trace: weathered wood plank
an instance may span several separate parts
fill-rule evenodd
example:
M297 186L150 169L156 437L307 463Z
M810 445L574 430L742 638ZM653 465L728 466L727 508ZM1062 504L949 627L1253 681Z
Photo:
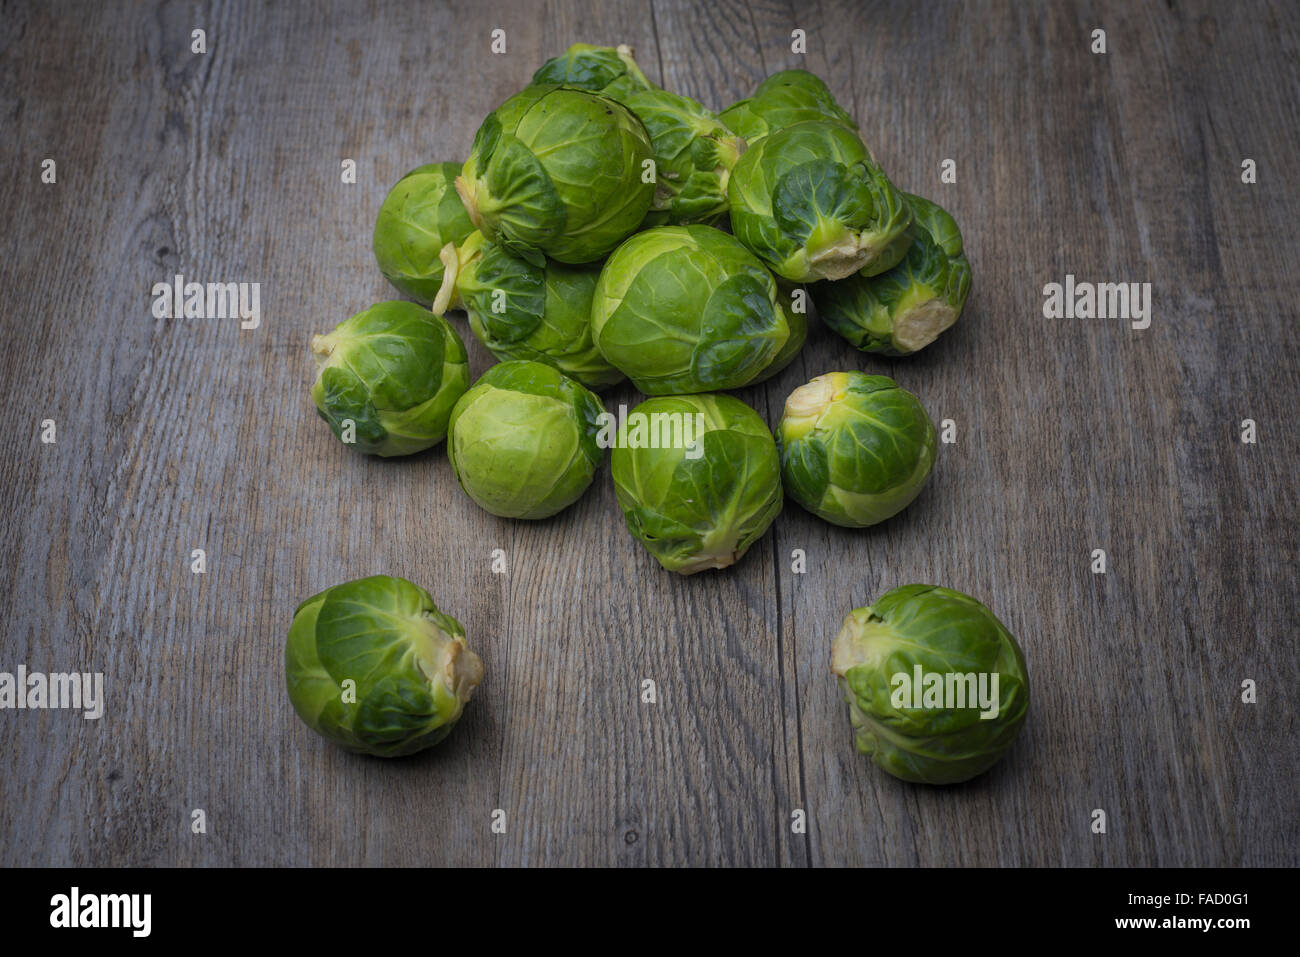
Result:
M0 862L7 864L1297 864L1295 657L1298 489L1295 241L1299 36L1282 4L957 5L745 2L497 3L433 5L107 4L6 4L0 20L0 298L0 408L16 435L0 469L0 669L105 671L109 710L99 722L60 712L0 712ZM663 573L624 529L606 470L573 509L540 524L499 521L465 500L440 449L404 462L371 462L338 447L310 406L308 336L393 293L374 269L369 232L387 186L419 162L464 157L481 117L571 42L632 43L650 77L721 109L780 67L804 66L824 76L898 184L941 201L962 223L976 283L963 320L929 351L905 361L858 355L816 322L804 353L775 381L738 394L775 425L788 391L818 373L851 366L890 374L957 429L925 494L899 519L862 533L828 527L790 503L772 531L734 570L682 579ZM848 609L910 580L948 584L981 598L1023 639L1035 694L1027 731L1003 764L969 785L939 791L895 782L853 752L846 713L828 669L829 643ZM420 582L465 625L489 672L457 733L432 754L393 763L348 756L318 740L294 717L282 689L282 641L296 603L328 584L382 570ZM1151 281L1153 325L1042 318L1042 286L1070 274L1089 281ZM173 277L261 283L263 324L152 318L149 289ZM476 375L492 361L460 321ZM1259 422L1259 445L1237 441L1243 418ZM1259 704L1240 704L1242 679L1260 682ZM1106 28L1110 53L1089 53L1089 33ZM1109 573L1089 573L1091 549L1107 549ZM190 549L207 549L208 573L190 573ZM44 418L57 420L57 445L35 438ZM208 54L189 52L193 28L208 30ZM191 809L208 812L208 834L190 834ZM1089 833L1090 811L1108 813L1109 834ZM44 157L57 159L58 184L39 182ZM626 385L606 394L611 407L640 398ZM357 160L358 184L339 182L342 159ZM1241 183L1242 159L1259 163L1259 184ZM789 832L794 809L808 812L809 834ZM792 549L807 551L808 573L790 573ZM790 52L793 29L807 31L807 55ZM657 683L659 704L640 703L645 678ZM956 160L957 183L939 182L943 159ZM506 54L489 52L496 27L507 30ZM506 553L508 574L489 571L494 548ZM506 833L490 832L493 810L505 811Z

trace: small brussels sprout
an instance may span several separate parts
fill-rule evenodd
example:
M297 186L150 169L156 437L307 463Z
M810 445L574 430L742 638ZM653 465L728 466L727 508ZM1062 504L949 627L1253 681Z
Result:
M812 73L796 68L775 73L762 82L751 97L738 101L718 116L728 128L745 139L752 146L769 134L801 122L812 121L829 121L857 131L857 125L850 116L836 101L824 83Z
M897 264L910 242L911 208L870 157L865 146L850 128L826 122L804 122L785 128L760 140L742 155L728 182L732 230L738 239L770 265L778 275L795 282L845 278L862 269L874 275Z
M639 91L655 89L645 76L634 59L634 53L630 46L620 45L615 48L578 43L571 45L563 55L547 60L531 79L533 85L560 85L599 93L616 98Z
M745 142L726 127L714 114L692 99L662 90L647 90L620 97L620 101L642 121L650 137L656 166L656 182L654 196L644 227L671 224L713 223L725 216L728 210L727 184L734 166L745 149Z
M318 373L310 393L319 413L340 440L366 453L389 457L415 453L437 444L446 436L452 407L469 386L468 358L464 343L444 319L411 302L390 301L377 304L343 322L331 333L312 337L311 347L317 358Z
M506 101L482 123L456 186L473 223L491 240L541 265L543 254L561 262L576 264L599 260L636 229L650 208L655 184L643 180L643 166L653 157L650 141L642 123L616 101L588 91L550 86L530 86Z
M373 250L381 272L399 292L426 305L434 300L442 281L444 269L439 253L447 243L461 244L474 228L454 186L454 181L461 171L461 164L435 163L420 166L404 175L391 189L380 208L373 235Z
M530 360L545 363L590 389L602 389L623 380L624 375L605 360L592 341L590 319L592 301L600 271L599 266L571 266L547 259L542 267L510 254L502 246L484 244L463 264L448 268L447 278L458 290L457 298L464 304L472 331L499 361Z
M378 575L333 586L306 600L296 609L285 649L285 676L290 701L301 719L316 732L349 750L384 757L408 755L440 743L460 719L465 705L483 676L483 663L466 643L463 626L453 618L440 612L427 591L401 578Z
M792 337L801 337L805 317L792 318L787 309L788 301L767 269L738 240L712 227L697 225L651 228L632 237L616 250L602 270L594 297L591 320L594 342L608 361L623 372L647 395L680 394L737 388L751 383L771 368L778 356L793 357L787 348Z
M788 398L777 431L785 489L801 506L830 523L848 527L866 527L888 519L912 503L927 481L935 460L936 432L928 415L916 397L887 377L854 372L827 373L796 389Z
M914 213L913 240L901 263L876 277L859 274L837 282L815 284L811 291L819 313L828 326L862 351L898 356L911 354L927 346L958 320L971 286L971 269L962 252L962 238L955 222L942 208L920 197L904 194Z
M596 442L604 409L596 395L545 364L525 360L501 363L489 369L459 400L452 412L449 430L448 456L459 484L478 505L497 516L539 520L555 514L576 501L590 484L604 457L604 449Z
M734 564L767 529L783 507L777 449L762 419L743 402L726 395L688 395L652 398L636 406L620 424L617 442L610 456L617 499L629 529L665 569L685 575Z
M834 641L831 667L848 702L858 750L891 775L912 783L947 784L963 782L989 769L1011 747L1025 720L1029 704L1028 673L1022 651L1009 631L985 606L965 594L938 586L915 584L890 590L871 606L851 611Z

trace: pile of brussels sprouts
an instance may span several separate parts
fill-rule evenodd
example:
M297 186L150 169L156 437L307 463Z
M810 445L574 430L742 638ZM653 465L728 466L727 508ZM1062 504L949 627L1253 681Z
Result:
M447 456L462 490L487 512L515 519L543 519L567 508L586 492L609 449L616 496L630 532L664 568L684 575L733 565L773 523L786 495L829 523L860 529L884 521L911 504L929 479L936 453L935 428L920 401L889 378L853 370L828 372L793 390L774 435L754 410L725 392L762 382L786 368L805 343L809 299L828 326L859 350L900 357L925 348L958 319L972 280L957 224L939 205L894 187L822 80L803 70L783 70L720 114L650 83L628 50L578 44L541 66L529 84L484 119L465 162L421 165L397 181L379 211L372 244L381 273L410 301L379 302L312 341L319 371L311 393L320 414L343 443L378 456L410 455L447 440ZM1010 745L1024 717L1028 683L1016 641L982 605L947 589L909 585L850 615L835 647L835 668L850 702L860 748L900 778L938 782L962 780L986 768ZM457 624L410 582L380 577L336 586L302 605L295 619L288 652L291 699L311 726L355 750L398 755L436 743L455 721L483 671ZM891 710L886 672L915 660L954 662L958 645L972 662L1010 668L1019 695L994 721L930 720ZM458 310L497 363L471 386L464 340L444 316ZM613 428L597 393L626 379L649 397ZM350 702L338 697L347 677L355 682Z

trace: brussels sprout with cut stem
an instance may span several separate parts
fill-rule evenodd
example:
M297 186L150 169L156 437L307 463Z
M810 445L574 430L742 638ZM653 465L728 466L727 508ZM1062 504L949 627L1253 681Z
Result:
M741 156L728 182L732 230L737 238L781 276L795 282L845 278L860 270L874 275L894 266L906 252L912 220L911 208L871 158L865 146L850 128L826 122L802 122L767 136Z
M719 115L722 122L752 146L769 134L801 122L814 121L828 121L857 131L857 125L849 114L837 103L824 82L810 72L799 69L789 69L773 74L761 83L753 95L730 106Z
M384 757L407 755L439 744L454 727L483 675L482 661L469 649L461 623L439 611L427 591L401 578L379 575L335 585L304 601L295 612L285 649L285 675L289 697L295 711L312 730L349 750Z
M811 291L819 313L827 325L856 347L867 352L898 356L911 354L927 346L958 320L971 287L971 267L963 254L961 234L953 218L939 206L918 196L903 194L914 211L914 238L902 262L893 268L876 276L856 275L841 281L816 284Z
M616 98L640 91L657 89L645 76L634 58L634 52L629 45L620 45L614 48L579 43L572 45L560 56L549 59L537 70L532 79L533 85L560 85L599 93Z
M441 285L444 269L440 256L445 244L461 244L474 228L454 186L454 181L461 171L461 163L434 163L420 166L405 174L386 195L376 220L373 236L373 250L381 273L400 292L425 305L433 301Z
M541 519L554 515L577 500L587 489L606 454L597 441L604 409L596 395L551 367L538 362L520 360L494 365L460 398L452 412L449 428L448 456L459 484L476 503L492 514L508 518Z
M1024 656L1014 637L987 607L965 594L938 586L915 584L890 590L871 606L850 611L833 643L831 667L848 702L857 749L890 774L905 781L932 784L960 783L986 771L1009 750L1022 728L1029 706L1029 680Z
M366 453L387 457L411 454L438 444L445 437L452 407L469 386L468 358L463 342L445 320L412 302L390 301L377 304L343 322L330 334L313 336L311 347L319 369L310 393L319 413L340 440Z
M935 460L936 434L930 418L917 398L886 377L854 372L838 372L818 376L789 395L777 432L785 491L804 508L833 524L849 527L868 527L894 516L913 501L927 482Z
M788 300L764 265L733 237L709 226L658 227L638 233L617 249L602 270L594 297L591 320L593 339L605 358L629 377L647 395L682 394L744 387L770 371L779 358L788 363L805 335L805 316L792 317L787 310Z
M723 395L691 395L652 398L636 406L621 424L610 460L616 495L630 531L665 569L684 575L735 564L772 523L782 507L779 461L773 439L758 414L735 398Z
M599 260L636 229L649 210L655 187L642 173L653 153L644 125L617 101L591 92L555 86L530 86L501 104L481 125L456 187L470 218L487 238L540 265L544 255L561 262L577 264Z

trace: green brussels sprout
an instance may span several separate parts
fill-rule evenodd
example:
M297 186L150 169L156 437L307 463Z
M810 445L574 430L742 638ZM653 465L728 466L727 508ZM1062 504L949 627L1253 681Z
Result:
M562 56L548 61L534 76L533 84L555 84L601 93L618 101L642 122L650 139L656 170L656 182L651 206L643 226L715 222L727 214L728 204L726 188L728 177L746 144L718 120L717 116L693 99L663 90L650 83L634 60L630 47L624 45L614 48L575 44Z
M962 253L962 237L952 216L935 204L915 195L904 194L914 213L913 241L900 264L877 276L856 275L840 281L816 284L811 291L819 314L829 327L862 351L898 356L911 354L927 346L958 320L971 286L970 265Z
M590 319L592 301L600 271L598 266L571 266L547 259L542 267L515 256L496 244L479 244L465 262L448 267L444 288L453 284L468 314L470 329L499 361L530 360L548 364L591 390L604 388L623 380L624 375L605 360L592 341Z
M333 586L306 600L296 609L285 648L285 675L289 697L295 711L312 730L351 751L386 757L408 755L440 743L456 724L483 674L483 663L467 645L461 623L439 611L428 592L404 579L378 575Z
M399 292L426 305L434 300L442 281L444 268L439 254L447 243L460 244L475 229L453 185L461 170L461 164L435 163L420 166L404 175L391 189L380 208L373 235L373 250L381 272Z
M728 210L727 186L732 170L745 149L745 142L726 127L714 114L692 99L662 90L646 90L619 97L620 101L642 121L650 137L656 166L656 184L650 210L643 225L647 227L668 224L713 223L724 217Z
M651 145L643 124L615 100L582 90L550 86L530 86L506 101L482 123L456 186L474 224L491 240L541 265L543 256L574 265L599 260L636 229L650 208L655 185L643 179L643 169L652 156Z
M834 641L831 667L848 702L858 751L893 776L909 782L941 784L964 782L989 769L1011 747L1025 720L1029 705L1028 673L1022 651L1008 629L982 604L959 591L916 583L891 590L870 606L851 611Z
M684 575L735 564L771 524L782 509L779 461L773 438L756 412L735 398L723 395L689 395L652 398L636 406L619 425L618 438L610 458L617 499L630 531L665 569Z
M936 432L928 415L916 397L887 377L854 372L827 373L796 389L788 398L777 431L785 490L802 506L828 522L847 527L865 527L889 519L916 499L932 471L936 449Z
M788 300L764 265L733 237L707 225L657 227L634 235L615 251L602 269L593 301L591 322L594 341L605 358L629 377L639 390L649 395L681 394L743 387L770 370L778 356L793 358L788 346L792 337L803 336L804 317L793 318L787 310Z
M332 333L312 337L311 347L317 358L318 373L310 393L320 415L339 439L363 452L387 457L411 454L434 446L446 436L452 407L469 386L468 356L463 342L444 319L409 301L387 301L373 306L341 323Z
M449 430L448 456L459 484L478 505L497 516L539 520L554 515L577 500L591 483L604 458L604 449L596 442L604 409L596 395L551 367L539 362L520 360L494 365L460 398L452 412Z
M563 55L547 60L532 78L532 85L560 85L599 93L616 98L633 92L655 89L635 62L633 51L627 44L613 48L579 43L571 45Z
M865 146L850 128L826 122L802 122L771 134L743 154L732 173L728 186L732 229L738 239L770 265L778 275L795 282L845 278L862 269L874 275L896 265L910 244L911 208L870 157Z
M812 121L829 121L857 131L857 125L849 114L837 103L827 87L819 78L805 70L789 69L774 74L761 83L752 96L737 102L722 112L719 117L728 128L745 139L752 146L769 134L801 122Z

